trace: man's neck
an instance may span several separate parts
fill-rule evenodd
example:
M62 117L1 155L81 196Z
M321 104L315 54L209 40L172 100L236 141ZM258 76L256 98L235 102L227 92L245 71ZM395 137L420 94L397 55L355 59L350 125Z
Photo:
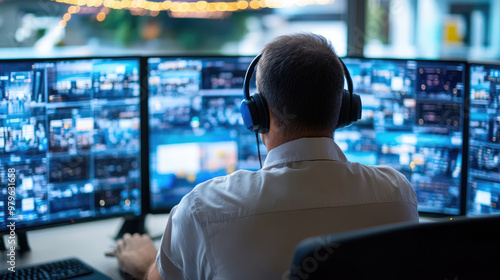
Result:
M292 136L288 136L283 134L278 131L271 130L265 134L261 134L261 139L267 149L268 153L273 149L285 143L302 138L311 138L320 137L333 138L333 133L326 132L320 131L313 133L307 133L299 134Z

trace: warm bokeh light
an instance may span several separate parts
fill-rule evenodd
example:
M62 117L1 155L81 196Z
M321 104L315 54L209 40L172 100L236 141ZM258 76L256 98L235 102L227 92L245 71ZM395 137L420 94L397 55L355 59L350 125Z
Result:
M151 11L165 11L169 10L175 12L214 11L232 11L245 10L249 8L253 9L272 8L276 8L295 5L299 6L312 5L327 5L336 1L334 0L258 0L246 1L242 0L226 2L222 1L213 2L203 1L192 2L184 1L166 1L160 2L144 0L59 0L51 0L54 1L78 6L97 7L101 7L102 6L114 9L145 9ZM73 8L68 13L78 13Z
M206 9L207 5L208 5L207 1L198 1L196 4L196 6L198 10L202 10Z
M97 21L101 22L105 20L106 16L106 14L102 12L100 12L96 17Z
M220 2L222 3L218 3L217 6L217 10L220 11L226 11L228 8L228 4L226 3Z
M241 1L237 2L237 5L238 9L243 10L247 9L249 5L247 1Z
M183 3L179 5L179 11L184 12L189 11L190 9L190 4L188 3Z
M249 4L250 8L255 9L261 8L260 7L260 1L251 1Z
M216 11L216 4L214 3L209 3L207 9L209 11Z
M71 18L71 14L70 13L66 13L65 15L64 13L63 20L65 21L69 21Z

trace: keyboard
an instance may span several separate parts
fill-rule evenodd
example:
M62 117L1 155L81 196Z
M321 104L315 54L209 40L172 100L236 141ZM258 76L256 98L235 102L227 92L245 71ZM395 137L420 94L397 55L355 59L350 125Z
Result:
M15 272L12 272L7 270L0 273L0 280L36 280L40 279L49 280L76 279L110 279L110 278L98 272L94 269L84 263L80 259L72 258L32 266L19 268L16 267Z

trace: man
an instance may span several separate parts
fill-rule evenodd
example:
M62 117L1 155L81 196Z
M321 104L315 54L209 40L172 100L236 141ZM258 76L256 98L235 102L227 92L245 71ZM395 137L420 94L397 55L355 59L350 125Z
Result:
M147 279L279 279L286 276L291 263L295 246L302 240L308 237L369 227L392 223L418 220L416 195L406 178L392 168L379 166L368 166L348 161L333 139L341 104L341 95L344 85L344 75L341 64L331 45L321 36L309 34L298 34L278 37L265 46L257 70L257 87L269 106L270 130L260 136L269 151L262 170L255 172L241 170L227 176L213 179L198 185L171 211L156 259L156 250L147 236L127 235L119 241L115 252L121 268L137 278L141 278L147 273Z

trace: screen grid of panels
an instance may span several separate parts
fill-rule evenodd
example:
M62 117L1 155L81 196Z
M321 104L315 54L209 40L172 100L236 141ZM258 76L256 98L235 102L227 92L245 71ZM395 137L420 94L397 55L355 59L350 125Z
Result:
M0 225L6 226L8 215L7 169L14 169L16 177L15 215L17 219L16 228L20 229L128 214L141 215L140 154L140 108L139 58L117 58L113 59L94 59L0 62L0 179L2 186L0 197Z
M469 151L468 157L469 167L467 195L467 212L473 215L496 214L500 213L500 105L500 65L476 64L471 64L470 69L470 118Z
M371 165L389 165L404 174L415 190L417 195L419 211L446 214L460 214L462 169L465 79L465 63L424 61L350 59L343 60L349 69L353 80L355 92L360 94L363 104L363 118L352 126L335 132L335 140L345 153L348 160Z
M417 192L420 212L458 215L461 211L462 175L465 99L466 63L409 60L379 60L346 58L345 62L353 78L355 92L361 95L363 106L363 118L352 126L335 132L334 138L349 160L374 165L388 165L402 172ZM197 184L210 178L228 174L237 169L258 170L255 136L242 129L239 107L242 97L242 86L245 72L252 58L149 58L150 171L151 209L169 209Z
M184 195L191 191L194 186L209 179L229 174L238 169L259 170L255 134L244 129L239 109L243 94L242 89L246 71L252 57L210 57L191 58L148 58L149 106L150 195L150 206L153 211L165 211L176 205ZM261 144L262 159L265 159L265 147Z
M2 185L0 196L0 224L6 226L8 211L7 173L9 168L15 168L17 176L16 215L18 228L35 228L79 220L90 220L131 214L140 215L146 208L153 213L167 212L198 184L215 177L230 174L238 169L259 170L259 165L255 135L243 127L239 108L243 95L242 88L246 70L253 57L161 57L62 59L0 61L0 181ZM500 213L500 65L436 61L344 58L353 79L355 92L360 94L363 104L363 118L353 125L335 132L334 138L349 160L371 165L388 165L403 173L416 191L420 212L452 215L463 214L478 215ZM147 107L148 126L141 126L141 104ZM141 181L141 161L149 168L149 180ZM145 83L148 99L140 99L141 88ZM146 187L149 195L144 206L141 194ZM265 159L267 148L260 142L261 157ZM148 136L148 141L141 141L141 133ZM144 161L144 152L149 158L149 162ZM147 73L140 70L147 64ZM255 90L255 78L250 89Z

